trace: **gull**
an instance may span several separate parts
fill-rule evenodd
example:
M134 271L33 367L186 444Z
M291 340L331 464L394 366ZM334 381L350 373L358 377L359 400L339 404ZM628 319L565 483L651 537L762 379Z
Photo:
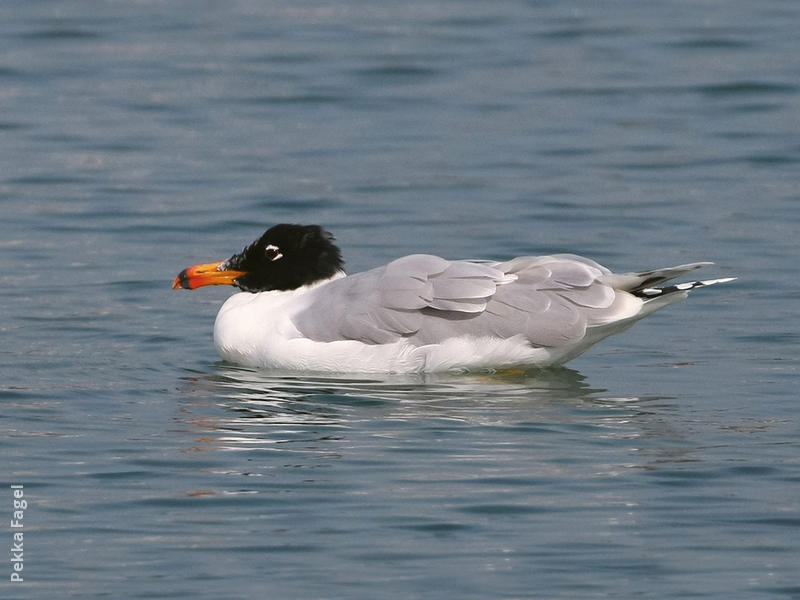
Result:
M218 312L214 327L214 344L223 360L243 366L298 371L339 372L394 372L399 373L541 368L565 364L605 337L623 331L652 312L685 298L690 290L736 279L731 277L661 286L665 282L713 263L701 262L631 273L615 273L588 258L570 254L519 257L500 262L488 260L449 260L425 253L404 256L380 267L350 275L345 274L340 250L334 243L334 237L318 225L279 224L268 229L260 238L227 260L187 267L174 280L173 289L193 289L209 285L232 285L242 290L229 297Z

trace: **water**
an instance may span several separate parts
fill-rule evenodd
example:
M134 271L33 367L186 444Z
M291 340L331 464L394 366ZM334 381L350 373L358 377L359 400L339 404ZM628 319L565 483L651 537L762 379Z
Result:
M796 2L620 2L189 3L33 2L0 5L0 281L2 285L0 416L4 520L12 519L12 484L24 485L24 583L10 584L11 561L0 579L2 598L98 597L353 598L800 598L800 466L797 440L800 99ZM713 259L709 277L739 276L735 283L701 291L570 363L566 370L503 376L369 377L260 373L219 363L210 340L213 318L228 289L172 292L170 282L183 266L228 256L281 220L323 224L336 234L352 272L416 251L483 259L562 250L583 253L621 271ZM13 528L4 527L3 543L12 548Z

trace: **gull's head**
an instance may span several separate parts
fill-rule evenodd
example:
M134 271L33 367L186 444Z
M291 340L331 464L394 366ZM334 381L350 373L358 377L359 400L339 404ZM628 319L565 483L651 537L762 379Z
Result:
M173 289L193 289L208 285L233 285L246 292L258 292L274 290L291 290L332 277L342 270L343 263L339 248L333 243L334 237L317 225L280 224L270 228L257 240L240 252L223 261L196 265L183 270L173 282Z

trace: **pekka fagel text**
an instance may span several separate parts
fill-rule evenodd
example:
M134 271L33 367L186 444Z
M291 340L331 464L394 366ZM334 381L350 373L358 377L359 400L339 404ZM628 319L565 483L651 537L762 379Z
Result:
M27 501L24 497L24 490L22 485L11 485L13 500L13 511L10 526L12 530L12 545L10 550L12 569L10 577L10 582L23 582L22 572L24 568L23 551L23 530L24 512L27 507Z

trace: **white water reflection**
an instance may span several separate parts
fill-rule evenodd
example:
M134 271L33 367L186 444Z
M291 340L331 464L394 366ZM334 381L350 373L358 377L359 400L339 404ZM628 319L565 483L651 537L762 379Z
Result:
M432 444L436 435L449 435L460 430L465 437L479 437L482 443L531 443L559 446L573 438L598 444L602 450L625 454L625 460L609 470L628 467L651 468L653 464L685 460L693 448L682 441L681 424L670 417L675 411L674 400L656 396L620 397L590 386L581 372L565 368L517 374L458 374L366 376L282 374L218 364L208 373L186 378L187 421L202 432L209 450L297 452L341 456L353 445L363 445L365 437L381 453L381 440L419 438L421 446Z

